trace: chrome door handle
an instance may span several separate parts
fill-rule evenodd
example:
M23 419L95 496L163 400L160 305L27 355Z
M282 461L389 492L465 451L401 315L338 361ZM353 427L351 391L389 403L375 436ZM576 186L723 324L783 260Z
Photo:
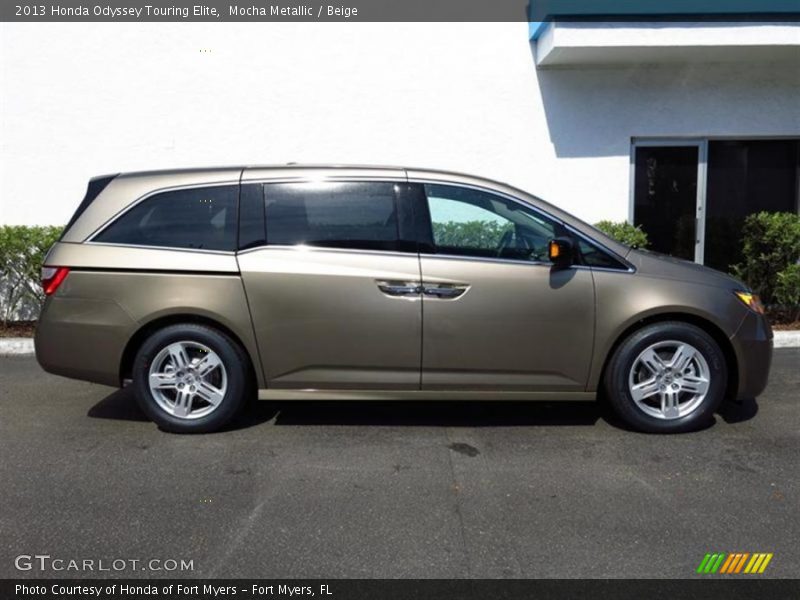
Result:
M467 290L468 286L464 285L422 285L422 291L425 295L445 299L451 299L459 297Z
M376 281L377 285L380 291L391 296L401 296L418 295L422 292L422 288L418 283L414 282L390 281Z

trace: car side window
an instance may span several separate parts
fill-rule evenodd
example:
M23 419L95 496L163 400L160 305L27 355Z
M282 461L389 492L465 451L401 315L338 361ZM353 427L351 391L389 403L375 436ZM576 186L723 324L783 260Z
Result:
M194 188L169 191L156 194L134 206L94 237L93 241L129 245L230 251L236 248L238 185Z
M577 241L582 264L591 267L620 270L627 270L627 266L594 245L582 239Z
M556 222L516 202L491 193L464 187L434 184L425 184L425 189L431 221L435 253L463 256L520 260L535 262L548 262L548 242L561 233L562 227Z
M399 238L395 186L390 182L340 182L308 183L266 183L264 187L267 245L302 245L322 247L374 250L399 250Z

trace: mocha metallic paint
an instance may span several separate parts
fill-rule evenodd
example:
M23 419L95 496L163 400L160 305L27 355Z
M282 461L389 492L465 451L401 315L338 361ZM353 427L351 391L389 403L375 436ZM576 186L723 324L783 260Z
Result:
M48 256L48 263L71 267L71 272L53 296L46 300L36 331L36 350L38 360L47 371L115 386L121 383L121 360L128 342L139 330L155 320L170 317L203 318L220 323L236 335L253 360L259 385L264 382L243 286L233 254L113 247L104 245L60 243L55 245Z
M427 283L461 283L469 286L467 293L455 299L424 298L423 367L422 390L569 391L584 391L592 355L594 331L594 291L591 271L579 269L554 270L549 265L507 261L470 260L423 255L421 260L423 280Z
M239 259L242 276L248 294L254 327L262 348L262 363L269 387L354 389L358 388L419 389L420 341L422 316L420 297L392 297L380 291L378 282L387 280L420 283L419 262L416 254L341 251L317 248L301 249L282 247L269 247L241 253Z

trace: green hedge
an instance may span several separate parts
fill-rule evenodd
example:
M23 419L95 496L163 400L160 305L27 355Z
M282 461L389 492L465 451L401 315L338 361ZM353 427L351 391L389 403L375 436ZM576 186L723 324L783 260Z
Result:
M648 236L639 226L635 226L627 221L615 222L608 220L604 220L595 224L595 227L610 237L622 243L635 248L646 248L649 243Z
M477 248L496 248L504 234L508 231L513 231L512 223L502 224L492 221L485 221L478 220L466 222L433 222L433 233L436 244L440 246Z
M794 213L780 212L774 213L762 212L748 216L744 224L742 237L743 261L733 268L734 274L744 280L754 291L760 295L764 303L775 310L793 312L796 316L800 310L800 222L800 216Z
M57 240L63 228L52 226L0 226L0 317L4 324L11 320L23 317L33 318L37 316L44 298L40 282L40 271L45 257L49 249Z
M776 301L785 314L786 320L793 321L800 321L800 264L793 264L788 266L777 275L778 280L775 291Z

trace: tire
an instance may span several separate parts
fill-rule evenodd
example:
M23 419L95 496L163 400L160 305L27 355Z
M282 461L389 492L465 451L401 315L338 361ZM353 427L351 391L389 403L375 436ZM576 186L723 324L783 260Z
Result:
M728 374L725 356L713 338L699 327L684 322L663 322L646 326L632 334L619 345L610 359L605 375L605 384L608 400L615 412L626 424L639 431L654 433L676 433L692 431L702 428L711 422L725 395Z
M227 335L211 327L190 323L167 326L153 333L140 347L133 364L133 388L141 409L163 430L178 433L199 433L216 431L228 424L242 409L252 388L248 356L242 348Z

